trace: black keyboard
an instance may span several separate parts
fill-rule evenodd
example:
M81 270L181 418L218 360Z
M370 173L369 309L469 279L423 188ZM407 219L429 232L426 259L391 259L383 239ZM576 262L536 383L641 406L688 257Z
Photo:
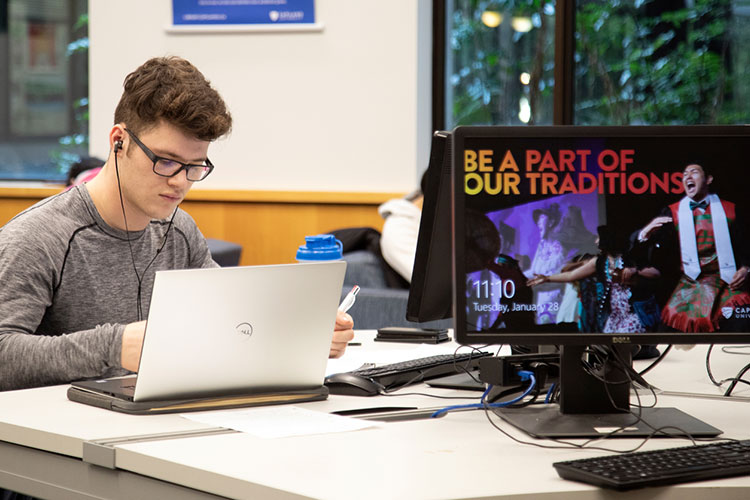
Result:
M367 368L361 368L348 373L372 380L388 389L392 389L421 382L429 379L463 372L477 368L480 358L491 355L489 352L474 351L465 353L436 355L422 358Z
M750 474L750 440L734 442L725 442L650 451L645 451L554 463L553 465L562 478L620 490L625 490L649 486L657 486Z

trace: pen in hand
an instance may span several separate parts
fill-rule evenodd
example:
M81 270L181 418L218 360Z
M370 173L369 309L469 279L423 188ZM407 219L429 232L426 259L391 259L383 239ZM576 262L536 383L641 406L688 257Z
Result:
M356 300L356 296L360 290L360 288L358 285L354 285L350 291L345 297L339 306L338 310L345 313L353 306ZM354 345L361 345L361 343L355 342L351 342L347 345L351 346Z
M339 311L343 312L347 312L354 304L356 300L356 296L360 290L360 288L358 285L354 285L354 286L351 290L345 297L338 308Z

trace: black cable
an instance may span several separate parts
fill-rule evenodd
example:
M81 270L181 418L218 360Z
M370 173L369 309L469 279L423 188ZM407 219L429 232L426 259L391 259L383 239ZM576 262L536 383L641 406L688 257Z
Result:
M673 346L670 343L667 347L656 360L655 360L646 368L642 371L638 372L640 376L642 376L659 364L666 356L671 350Z
M708 346L705 362L705 364L708 376L712 383L717 386L721 386L723 382L720 382L715 379L711 370L710 363L710 357L714 344Z
M541 387L540 384L537 384L534 389L531 395L531 398L524 401L521 401L517 403L509 405L508 408L521 408L529 406L537 403L537 400L541 391Z
M636 397L638 401L638 422L642 423L651 429L655 432L661 433L668 437L675 437L675 433L665 433L664 429L672 429L677 431L683 436L688 438L695 446L697 439L685 430L677 426L669 425L656 428L646 420L642 418L642 409L644 408L640 403L640 396L633 380L631 380L631 385L635 390ZM618 363L623 366L627 364L620 356L616 349L613 349L614 356ZM658 397L655 391L649 386L650 389L654 398L654 403L651 408L655 407ZM626 376L629 376L630 371L625 370ZM626 409L625 410L633 414L632 410Z
M656 428L641 418L641 412L640 397L636 390L636 396L639 402L638 409L638 416L629 409L623 410L636 418L635 423L642 422L648 427L652 429L651 433L635 446L626 450L619 450L591 444L606 440L621 432L627 425L607 433L587 440L581 443L572 442L562 439L548 438L554 445L543 444L538 442L525 441L512 435L497 425L493 420L491 414L495 414L496 418L503 418L492 410L489 401L485 401L483 408L487 419L492 426L514 442L545 449L589 449L615 453L628 453L637 451L643 447L649 440L658 435L664 435L674 439L688 439L694 444L701 442L738 441L732 438L695 438L682 429L672 426L665 426ZM456 397L442 396L418 392L411 393L387 394L381 395L392 397L417 395L446 400L475 399L474 397ZM665 433L666 429L677 429L682 434ZM594 376L604 382L606 389L609 383L597 375ZM559 393L559 384L553 391L553 395ZM617 362L621 364L622 360L617 355ZM504 392L508 393L518 389L514 388ZM657 396L651 387L655 401ZM608 396L612 400L611 395L607 389ZM612 401L613 407L617 408L616 404ZM628 372L623 370L627 376ZM631 378L630 383L634 385Z
M635 371L632 367L631 363L622 358L619 352L613 348L612 351L618 364L629 379L630 385L637 398L639 408L654 408L656 405L657 395L653 386L652 386L642 378L640 373ZM645 388L649 390L654 399L654 403L650 406L642 406L640 396L636 382ZM659 360L656 360L651 366L655 365Z
M750 345L745 345L741 346L723 346L721 351L728 354L737 355L741 355L745 356L750 355L750 352L746 352L736 351L737 350L750 350Z
M521 385L507 389L506 389L496 394L491 398L487 396L487 401L490 403L494 403L501 399L513 394L525 391L525 386Z
M142 281L145 276L147 271L154 262L164 247L175 216L177 211L176 207L165 232L161 246L157 249L156 253L144 270L142 274L138 273L128 226L122 193L117 154L116 150L114 156L119 198L125 226L126 236L134 272L138 284L137 291L137 302L136 307L137 321L141 321L143 316L142 311Z
M616 429L601 437L607 438L620 433L628 427L641 423L653 431L649 436L649 439L657 434L663 434L669 437L678 437L681 435L689 439L694 445L697 440L690 433L679 427L669 425L656 428L643 418L643 408L655 408L657 401L657 395L652 386L648 384L646 386L651 392L654 398L653 404L647 407L641 404L641 398L631 374L635 373L629 363L625 362L616 349L610 346L604 346L592 351L599 356L608 358L615 368L619 368L628 379L629 386L633 388L636 396L637 402L635 405L629 404L627 408L620 408L614 399L609 389L610 385L621 385L621 382L615 382L609 381L600 376L593 370L591 365L582 361L585 372L597 380L604 384L604 389L610 404L612 408L624 413L628 413L633 416L635 420ZM679 434L663 432L667 429L677 430ZM637 411L632 411L632 406L636 407Z
M724 394L725 397L729 397L738 383L742 383L750 386L750 381L741 379L750 368L750 363L741 369L735 377L724 379L720 381L716 380L712 372L710 365L710 358L714 344L711 344L707 351L705 364L706 366L707 373L711 381L715 386L720 387L730 381L730 385L727 389Z
M561 383L554 383L550 389L546 398L546 402L551 404L554 403L559 403L560 395L560 391Z
M592 354L599 358L601 364L599 368L609 359L615 356L618 362L617 365L626 377L626 379L618 381L610 380L606 380L600 377L594 370L598 369L587 362L582 360L583 365L588 374L602 382L615 385L627 384L631 386L635 380L644 387L653 390L652 386L642 377L642 373L646 372L655 366L669 350L668 348L663 355L642 372L636 372L630 363L625 363L617 351L613 346L590 346L585 349L584 353Z
M483 382L471 372L473 371L468 369L468 365L472 360L471 358L465 361L464 366L458 366L454 358L454 368L458 373L459 369L468 375L474 382L479 383ZM481 355L484 351L481 350L490 346L489 344L481 346L474 346L460 345L456 348L454 352L454 356L456 356L462 347L469 347L472 353L476 353ZM495 355L496 357L499 353L501 347L502 349L502 344Z
M658 429L647 436L635 447L625 450L612 449L601 446L595 446L590 444L610 438L612 433L607 434L603 436L587 440L582 443L578 443L555 438L547 438L547 440L554 442L558 446L543 444L538 442L526 441L515 437L497 425L491 418L491 414L495 414L498 418L502 419L501 415L492 412L490 407L485 407L485 414L488 420L493 427L511 440L520 444L529 445L540 448L547 449L578 449L597 450L615 453L628 453L637 451L641 448L662 429ZM735 442L739 440L731 438L694 438L694 442L715 442L722 441ZM669 435L670 438L682 439L680 435Z
M465 400L466 399L475 399L475 397L457 397L439 396L431 394L414 392L394 394L393 393L417 382L430 373L428 368L408 381L397 386L385 388L379 395L392 396L419 395L448 400L453 399ZM503 391L496 395L492 399L487 398L490 403L494 403L500 399L508 396L512 394L525 391L525 386L520 386L511 388ZM513 408L518 408L530 405L535 403L540 393L540 388L537 384L534 389L531 399L507 406ZM480 380L474 377L466 366L460 366L454 362L454 367L458 373L461 370L470 375L473 380L480 382ZM473 351L482 352L481 349L488 346L469 346ZM457 353L461 348L467 346L459 346L454 353ZM466 361L467 364L472 360L470 359Z
M631 376L631 370L629 370L629 363L625 362L615 348L611 348L612 359L610 362L614 361L615 366L620 369L628 380L628 392L633 389L638 403L634 406L638 409L637 414L630 409L633 406L628 399L628 406L624 408L617 407L617 404L609 391L609 385L606 380L602 380L607 395L613 408L626 413L630 413L638 419L635 423L642 422L642 410L647 407L642 404L640 395L637 390L635 382ZM650 408L655 407L657 397L653 388L647 384L646 386L651 392L654 397L654 402Z
M744 383L750 386L750 383L742 378L749 369L750 371L750 364L748 364L740 370L740 371L732 380L729 386L725 392L723 396L729 397L734 389L738 383Z
M630 384L632 379L625 373L626 377L624 380L607 380L599 375L596 371L600 370L604 371L604 367L608 359L611 359L611 352L608 352L608 346L590 346L584 349L584 354L594 355L598 359L599 363L598 365L593 365L588 361L581 359L581 362L585 372L592 377L605 384L617 385ZM628 371L622 368L621 368L623 372Z
M657 428L647 422L642 416L642 407L640 396L636 389L637 406L637 414L629 408L620 409L636 418L635 423L641 422L652 430L637 446L627 450L612 449L592 444L600 442L622 432L627 425L607 433L587 440L581 443L567 441L562 439L549 438L555 445L542 444L538 442L525 441L512 435L497 425L491 417L491 413L502 419L502 415L494 412L490 412L490 407L485 405L485 415L492 426L506 436L515 442L546 449L591 449L617 453L628 453L637 451L645 445L649 440L658 435L663 435L673 439L689 439L694 445L701 442L738 441L732 438L698 438L691 435L683 429L675 426L664 426ZM605 391L614 409L619 409L614 401L609 390L610 383L595 373L589 373L591 375L605 384ZM622 369L627 364L615 351L614 360ZM654 406L656 403L657 395L651 386L648 386L654 397ZM668 429L678 430L680 434L664 432ZM632 370L622 370L628 378ZM634 380L630 377L630 385L635 388ZM590 351L598 356L602 354L600 349L598 352ZM588 373L588 368L595 368L587 363L586 368ZM553 395L560 390L556 386Z
M508 407L515 408L521 408L535 404L537 404L537 401L542 392L547 381L548 373L550 368L550 364L545 362L534 362L530 364L530 370L536 375L537 382L531 395L531 398L511 405ZM539 401L543 404L546 401ZM522 385L519 389L523 390Z
M138 282L137 301L136 308L137 316L137 320L141 321L141 306L140 302L141 292L141 278L138 273L135 261L127 220L122 193L120 176L119 173L119 168L117 156L117 151L115 151L114 157L115 163L116 175L118 186L119 199L123 216L127 240L130 252L134 273Z

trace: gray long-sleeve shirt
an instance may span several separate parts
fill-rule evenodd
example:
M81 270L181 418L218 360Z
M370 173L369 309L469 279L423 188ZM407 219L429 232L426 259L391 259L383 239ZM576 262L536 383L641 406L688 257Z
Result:
M85 378L113 376L127 373L120 365L121 339L125 325L138 320L139 275L142 319L147 318L154 278L156 270L214 267L205 240L190 216L178 209L168 233L169 220L152 221L146 229L127 233L107 225L97 211L86 188L82 185L44 200L18 215L0 229L0 391L63 383ZM166 237L166 242L162 250L156 254Z

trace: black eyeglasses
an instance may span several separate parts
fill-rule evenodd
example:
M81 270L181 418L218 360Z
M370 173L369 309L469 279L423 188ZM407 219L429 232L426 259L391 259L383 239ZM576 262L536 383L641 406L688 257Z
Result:
M186 172L187 180L194 182L200 181L206 178L214 168L214 166L207 157L204 164L186 164L173 159L166 158L158 156L142 143L138 137L128 129L124 129L153 163L153 172L158 175L165 177L173 177L180 173L184 169Z

